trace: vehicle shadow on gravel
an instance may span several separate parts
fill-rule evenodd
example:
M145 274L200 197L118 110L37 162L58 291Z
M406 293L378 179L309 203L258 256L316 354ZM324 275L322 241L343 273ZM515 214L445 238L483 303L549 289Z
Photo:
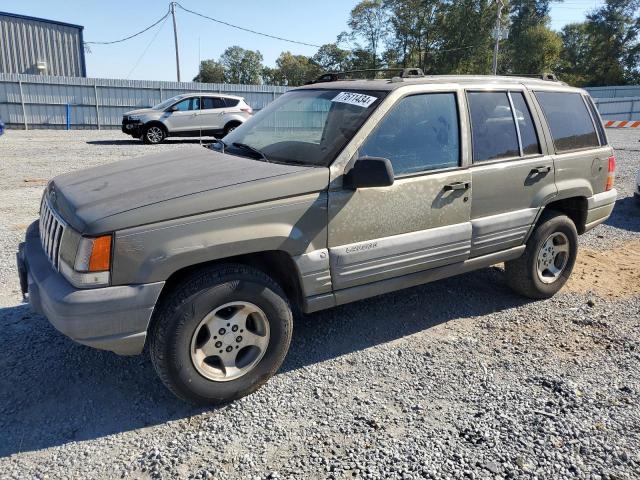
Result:
M616 200L613 212L605 224L619 229L623 229L632 232L640 232L640 206L636 200L632 197L627 197Z
M122 357L76 344L54 330L45 318L31 313L26 305L0 309L0 457L116 434L195 415L210 409L191 407L172 396L156 377L148 356ZM299 319L296 324L290 351L280 372L286 372L398 339L454 319L479 316L499 310L514 308L528 301L511 293L504 284L501 269L489 268L461 276L347 305Z

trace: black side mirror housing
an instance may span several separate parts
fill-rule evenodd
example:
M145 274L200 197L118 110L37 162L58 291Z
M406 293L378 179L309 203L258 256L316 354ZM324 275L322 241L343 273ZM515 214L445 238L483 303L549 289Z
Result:
M169 112L173 112L178 111L178 109L176 105L173 105L166 110Z
M343 183L346 188L356 189L361 188L380 187L391 186L394 182L394 176L392 164L389 159L378 157L361 157L356 160L351 168L345 173Z

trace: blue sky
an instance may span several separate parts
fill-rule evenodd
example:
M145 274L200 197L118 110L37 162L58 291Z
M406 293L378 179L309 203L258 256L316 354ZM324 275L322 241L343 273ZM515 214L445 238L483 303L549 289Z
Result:
M209 0L179 0L186 8L244 27L313 44L322 44L335 41L336 36L347 28L346 23L349 12L358 0L237 0L233 1ZM25 0L21 2L0 2L0 10L84 25L85 41L108 41L121 38L140 30L154 22L167 11L169 2L164 0L111 0L107 1L85 0ZM176 80L172 27L170 19L136 38L117 45L91 45L91 53L87 53L87 72L89 77ZM312 55L317 49L262 37L208 21L178 9L177 14L180 47L182 80L190 80L196 75L199 59L218 58L226 47L233 45L260 50L266 65L272 65L283 50L288 50L296 54ZM583 20L586 12L602 4L602 0L568 0L552 7L552 28L559 29L566 23Z

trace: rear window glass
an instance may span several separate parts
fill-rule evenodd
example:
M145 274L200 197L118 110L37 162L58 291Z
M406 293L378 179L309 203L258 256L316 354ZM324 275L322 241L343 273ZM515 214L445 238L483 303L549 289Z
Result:
M600 146L593 122L581 95L577 93L551 92L534 92L543 111L550 128L554 143L557 152L569 151Z
M238 99L225 98L224 101L226 105L226 107L234 107L238 105L239 101Z
M508 97L506 92L469 92L468 97L472 128L473 162L479 162L519 156L519 147L516 129Z
M522 144L523 155L529 155L540 154L541 150L535 128L530 111L526 103L524 96L521 92L510 92L510 94L514 107Z
M594 103L592 98L588 96L585 97L588 106L591 113L596 126L601 145L607 145L607 140L601 118Z

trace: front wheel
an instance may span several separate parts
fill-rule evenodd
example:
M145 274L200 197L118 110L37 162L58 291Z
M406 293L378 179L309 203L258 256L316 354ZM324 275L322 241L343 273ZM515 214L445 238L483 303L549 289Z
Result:
M261 387L279 368L288 350L292 331L292 313L285 296L278 284L262 272L243 265L229 264L200 271L183 282L160 305L150 333L150 351L153 364L163 383L178 397L197 404L213 404L231 401L251 393Z
M552 212L546 214L537 226L527 243L524 254L519 258L505 263L505 272L507 283L513 290L527 297L537 299L549 298L559 291L569 278L574 266L577 255L578 245L578 238L575 225L571 219L559 213Z
M142 137L144 144L159 144L163 142L166 137L166 132L161 126L153 124L149 126L145 127Z

